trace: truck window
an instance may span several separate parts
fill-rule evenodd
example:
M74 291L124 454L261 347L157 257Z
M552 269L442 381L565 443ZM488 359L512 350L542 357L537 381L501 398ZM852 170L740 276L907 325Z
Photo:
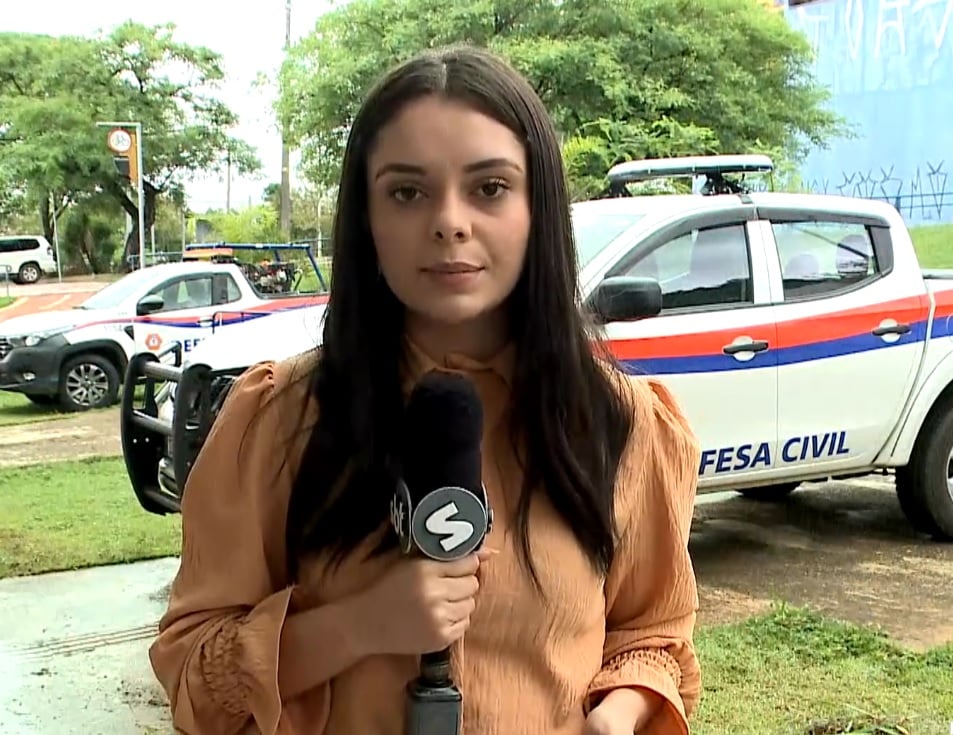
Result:
M161 296L164 302L163 312L187 309L212 307L212 278L207 276L188 278L179 278L165 284L150 293Z
M625 275L653 278L659 281L663 296L663 312L678 309L709 307L728 307L752 304L754 299L746 229L744 225L739 224L692 231L668 241L639 259Z
M214 305L222 305L235 302L241 299L241 292L237 284L232 276L228 274L218 274L213 277L213 301Z
M575 209L572 214L572 223L577 251L578 268L583 269L617 238L643 218L643 214L636 213L614 214L585 212Z
M860 284L875 280L880 277L881 271L869 232L865 226L831 221L771 223L779 257L785 302L830 296L853 289Z

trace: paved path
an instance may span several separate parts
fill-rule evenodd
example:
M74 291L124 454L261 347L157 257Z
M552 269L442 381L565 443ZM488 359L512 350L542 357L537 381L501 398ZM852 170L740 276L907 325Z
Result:
M165 589L177 569L178 559L165 559L134 564L0 580L0 733L22 735L63 735L94 734L126 735L171 734L164 694L153 679L146 652L166 603Z
M108 281L96 280L77 280L71 279L60 282L54 279L45 279L36 284L27 285L7 284L0 282L0 296L11 296L15 302L0 310L0 323L13 317L39 312L70 309L80 303L109 283Z
M81 303L96 291L87 291L85 292L74 292L63 294L46 294L16 297L14 302L8 306L0 310L0 323L14 317L43 312L69 309Z

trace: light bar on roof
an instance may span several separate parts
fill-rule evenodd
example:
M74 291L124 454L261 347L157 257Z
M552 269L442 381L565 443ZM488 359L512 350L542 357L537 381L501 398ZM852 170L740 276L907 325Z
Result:
M621 163L614 166L608 171L608 179L613 183L631 183L661 178L750 173L769 173L773 171L773 162L767 155L757 154L739 154L733 155L698 156L638 160Z

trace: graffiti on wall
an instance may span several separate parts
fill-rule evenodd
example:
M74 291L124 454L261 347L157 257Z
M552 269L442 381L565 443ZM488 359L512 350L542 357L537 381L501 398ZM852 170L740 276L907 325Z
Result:
M934 162L927 161L916 167L912 176L906 178L897 174L894 166L881 167L843 171L835 179L814 179L807 182L809 188L818 193L883 200L894 205L904 217L921 222L940 221L953 216L953 184L945 167L945 162L941 160Z
M790 24L804 33L815 49L815 79L832 89L831 107L852 126L855 137L832 141L829 149L812 152L802 170L802 177L813 191L879 199L893 203L910 224L953 221L953 155L953 126L947 123L953 116L953 0L816 0L795 5L788 1L785 13Z
M953 81L953 0L820 0L789 8L787 15L790 23L805 34L815 49L816 59L815 72L830 85L834 94L894 90Z

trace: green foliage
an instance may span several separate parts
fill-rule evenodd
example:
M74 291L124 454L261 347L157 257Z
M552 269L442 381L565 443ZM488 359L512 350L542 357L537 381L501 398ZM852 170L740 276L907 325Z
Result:
M149 27L127 22L99 38L54 37L30 34L0 33L0 189L20 193L19 208L28 194L36 207L53 192L56 200L74 204L104 192L112 198L116 212L124 211L137 223L137 199L117 171L105 143L106 131L96 123L112 121L140 121L143 125L143 151L146 204L144 215L147 228L154 223L156 196L163 192L180 200L184 182L192 173L218 171L230 157L232 167L241 173L256 171L260 165L251 147L229 135L237 117L214 94L223 77L219 56L207 48L189 46L174 39L174 25ZM50 213L41 211L42 228L49 237L53 229ZM129 243L138 242L134 232Z
M113 201L106 194L86 199L81 203L72 207L58 220L59 234L64 268L74 267L78 266L93 273L104 273L110 270L113 263L122 251L125 220L117 210Z
M804 608L779 604L765 614L732 625L701 628L695 639L702 670L703 694L691 730L702 735L743 732L777 733L897 735L947 732L950 709L953 705L953 646L946 645L921 653L900 646L876 629L844 623Z
M320 246L328 242L333 223L333 193L310 185L291 190L291 229L290 238L294 241L313 241L319 244L315 252L321 254L324 250ZM273 183L266 186L262 195L262 201L278 215L280 208L280 184Z
M226 242L278 242L282 240L280 232L278 213L273 207L265 203L227 212L210 212L202 217L210 222L218 238Z
M788 25L781 13L759 0L487 0L463 0L449 5L435 0L352 0L320 18L313 32L291 51L280 75L279 118L301 149L308 177L318 185L329 186L336 182L347 129L366 91L383 69L428 47L460 42L490 47L503 55L525 74L542 97L563 137L575 197L601 191L607 166L625 159L678 155L751 152L754 148L776 150L786 162L798 163L810 145L822 145L832 137L848 133L840 119L824 108L828 94L811 78L811 52L807 40Z

